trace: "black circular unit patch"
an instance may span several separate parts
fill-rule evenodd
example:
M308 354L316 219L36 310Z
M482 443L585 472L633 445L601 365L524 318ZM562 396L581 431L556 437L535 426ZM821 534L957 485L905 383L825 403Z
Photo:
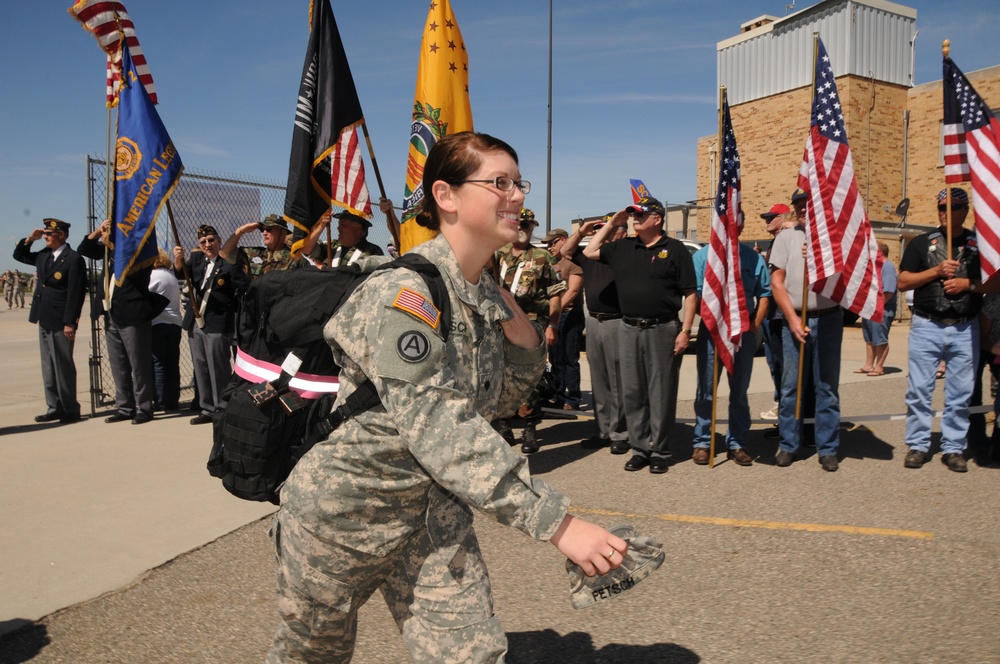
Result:
M420 331L411 330L403 333L397 340L396 345L398 355L405 361L413 363L420 362L428 356L430 349L429 339Z

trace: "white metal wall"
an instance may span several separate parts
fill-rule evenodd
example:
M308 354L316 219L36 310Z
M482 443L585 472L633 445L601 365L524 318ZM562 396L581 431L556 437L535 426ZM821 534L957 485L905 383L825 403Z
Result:
M915 31L916 11L889 3L853 0L828 0L747 33L719 43L717 65L718 84L727 86L729 104L734 105L809 85L812 81L813 33L818 31L830 55L836 77L849 74L907 86L912 85L911 77L912 41Z

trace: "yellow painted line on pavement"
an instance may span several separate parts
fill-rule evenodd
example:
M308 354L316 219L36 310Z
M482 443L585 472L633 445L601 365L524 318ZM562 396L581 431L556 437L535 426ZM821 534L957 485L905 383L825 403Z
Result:
M828 532L872 536L933 540L933 533L921 531L837 525L752 520L673 514L647 515L633 514L602 509L574 507L571 512L595 515L633 518L654 518L666 521L747 528L812 532Z

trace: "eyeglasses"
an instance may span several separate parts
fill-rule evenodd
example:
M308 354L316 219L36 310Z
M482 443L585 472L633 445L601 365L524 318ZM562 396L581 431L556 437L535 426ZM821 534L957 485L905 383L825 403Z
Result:
M519 223L519 227L523 230L529 230L537 226L537 223L532 221L527 220L523 220Z
M954 212L965 210L967 210L967 206L961 205L955 205L953 204L951 209ZM940 212L944 212L948 210L947 205L939 205L937 209Z
M499 176L492 179L470 179L461 181L456 184L475 183L492 183L498 190L506 192L512 191L515 186L525 195L529 193L531 189L531 183L526 180L515 180L509 177L503 176Z
M43 231L43 236L52 236L56 235L60 232L58 231Z
M211 236L200 238L199 243L201 245L207 245L212 244L218 241L217 237Z

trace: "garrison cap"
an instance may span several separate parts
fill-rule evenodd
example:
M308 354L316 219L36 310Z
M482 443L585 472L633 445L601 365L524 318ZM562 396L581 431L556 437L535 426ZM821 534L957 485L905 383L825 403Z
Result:
M218 239L220 237L218 232L213 226L209 225L203 225L198 227L197 232L196 230L198 240L208 236L214 236Z
M794 204L800 201L806 201L808 198L808 194L804 190L800 188L796 188L793 192L791 196L791 203Z
M611 599L633 588L640 581L659 568L666 556L661 543L647 536L639 535L632 525L619 525L610 529L611 533L625 540L628 544L628 550L620 567L602 575L587 577L579 566L568 559L566 565L570 583L570 597L574 608L580 609Z

